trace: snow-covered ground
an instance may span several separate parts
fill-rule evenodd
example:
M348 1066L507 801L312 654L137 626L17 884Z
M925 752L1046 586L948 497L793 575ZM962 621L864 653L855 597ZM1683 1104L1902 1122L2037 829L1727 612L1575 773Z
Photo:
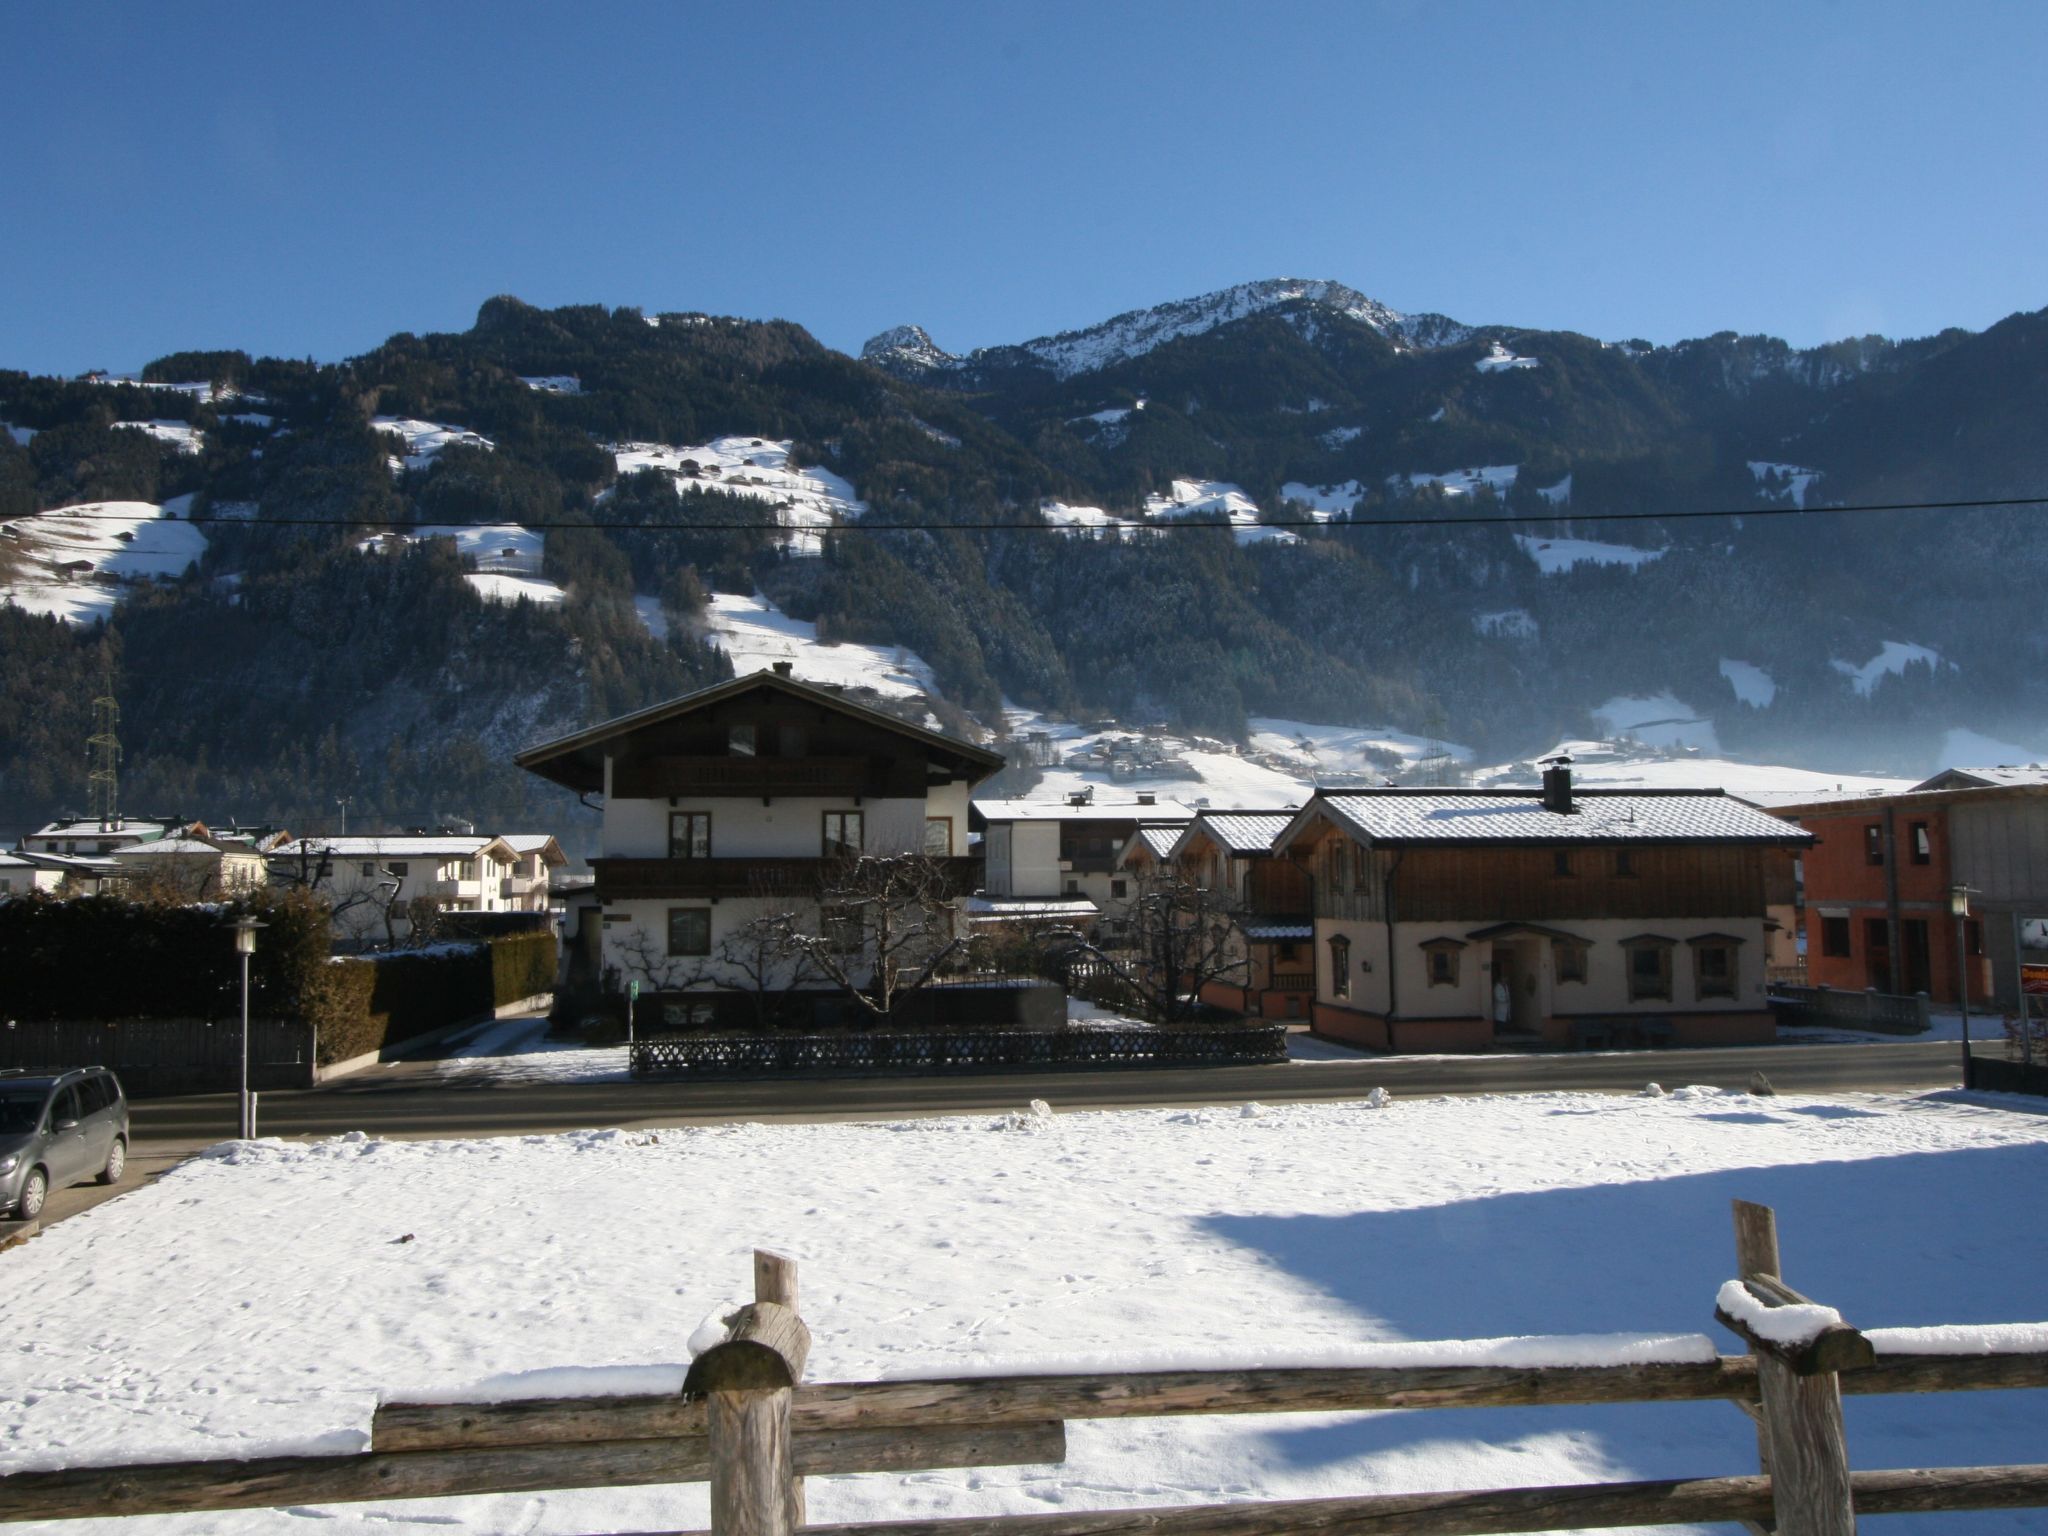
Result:
M1579 538L1555 538L1522 534L1515 534L1515 541L1545 575L1559 574L1583 563L1637 567L1662 557L1666 550L1618 544Z
M1474 368L1483 373L1495 373L1507 371L1532 369L1539 366L1538 359L1516 354L1501 342L1496 341L1491 344L1487 355L1474 363Z
M1862 663L1833 659L1830 664L1834 670L1850 678L1855 691L1862 696L1870 696L1883 676L1902 674L1907 666L1916 663L1926 664L1939 672L1945 664L1938 653L1925 646L1912 643L1886 640L1882 642L1877 655Z
M1954 1094L1826 1099L1681 1088L1675 1092L1004 1116L868 1124L764 1125L443 1142L331 1141L228 1146L51 1230L0 1264L0 1312L23 1319L0 1366L0 1466L357 1449L378 1398L677 1389L695 1324L748 1291L752 1247L775 1247L799 1259L814 1381L1021 1370L1433 1360L1459 1353L1422 1341L1478 1338L1487 1357L1588 1359L1740 1350L1711 1320L1715 1294L1733 1270L1727 1202L1741 1196L1777 1207L1789 1280L1865 1327L2027 1321L2043 1312L2037 1277L2048 1265L2048 1116ZM1064 1465L809 1480L811 1519L841 1521L1754 1472L1754 1428L1727 1403L1076 1422ZM316 1522L328 1533L701 1529L706 1497L699 1485L358 1505L65 1526L67 1531L259 1532ZM2043 1394L1973 1393L1846 1403L1852 1455L1860 1468L2038 1460ZM2048 1531L2048 1514L1973 1516L1985 1533ZM1953 1518L1887 1521L1908 1536L1958 1529Z
M1441 473L1413 473L1389 476L1389 484L1405 484L1410 490L1419 490L1427 486L1439 486L1447 497L1468 496L1483 486L1490 487L1498 495L1502 495L1514 484L1519 472L1519 465L1509 464L1463 468Z
M551 375L547 376L521 376L521 382L537 392L568 396L580 395L582 390L579 378L573 375Z
M453 445L491 450L496 446L490 439L461 427L406 418L379 416L373 418L371 424L378 431L403 440L404 469L425 469L443 448Z
M1173 520L1199 514L1210 517L1221 513L1234 531L1237 542L1246 543L1269 539L1296 543L1296 536L1284 529L1263 527L1259 522L1259 509L1251 497L1234 483L1196 479L1172 479L1168 494L1150 493L1143 504L1147 518Z
M199 455L204 449L204 433L187 422L175 420L150 420L146 421L123 421L112 423L113 428L141 431L187 455Z
M1945 732L1941 761L1943 765L2018 765L2039 762L2048 753L2038 746L2030 748L1981 734L1973 730L1957 728Z
M1561 742L1545 757L1561 753L1572 757L1574 781L1583 787L1721 789L1768 806L1847 795L1889 792L1909 788L1913 780L1734 761L1706 755L1667 755L1614 742ZM1530 785L1537 782L1541 771L1536 758L1475 769L1473 781L1480 786Z
M180 576L204 554L207 541L203 530L175 514L189 506L190 498L180 498L183 507L169 508L146 502L103 502L79 504L12 521L7 527L25 560L19 579L0 587L0 601L37 614L53 614L69 622L88 623L111 616L125 583L148 578Z
M611 446L620 475L650 469L668 473L680 490L689 486L770 502L780 525L797 530L785 542L793 555L818 555L823 545L817 530L861 517L867 509L848 480L820 466L793 468L790 463L792 442L741 436L722 437L699 446L628 443Z
M1139 526L1131 520L1112 516L1100 507L1084 505L1072 505L1048 498L1040 503L1040 515L1050 524L1056 527L1084 532L1095 532L1111 529L1126 529Z
M436 1065L440 1076L466 1082L487 1081L497 1085L514 1086L549 1083L614 1083L630 1081L627 1046L594 1047L568 1040L549 1039L546 1017L520 1017L494 1022L450 1045L464 1054L441 1059Z
M1752 663L1735 659L1721 658L1718 668L1720 673L1730 684L1740 702L1766 709L1776 696L1777 684L1764 669Z
M510 523L483 525L425 525L411 529L372 536L361 541L360 548L397 548L434 538L452 539L459 553L477 566L464 578L488 601L510 603L523 599L546 605L558 604L566 599L562 587L541 575L544 557L544 536L541 532Z
M1281 487L1281 496L1284 501L1295 503L1320 520L1336 513L1349 513L1366 493L1364 485L1355 479L1334 484L1314 486L1299 482L1288 482Z
M1667 690L1654 696L1612 698L1590 712L1612 735L1628 735L1649 746L1693 748L1708 753L1720 752L1712 720L1705 718Z
M814 624L791 618L762 596L745 597L723 593L711 595L703 626L704 634L725 648L738 675L770 669L776 661L790 661L797 680L830 685L870 688L885 696L906 698L939 693L930 667L915 653L903 649L852 643L820 644Z
M1807 506L1808 490L1819 477L1821 472L1796 465L1769 461L1748 461L1748 467L1761 493L1774 497L1781 496L1792 505L1802 507ZM1780 489L1772 490L1768 485L1775 478Z
M1462 763L1471 761L1471 750L1458 744L1437 741L1389 727L1352 727L1315 724L1272 717L1253 717L1247 721L1251 748L1297 768L1311 783L1336 777L1371 774L1378 766L1365 755L1393 754L1409 767L1423 760L1445 755Z

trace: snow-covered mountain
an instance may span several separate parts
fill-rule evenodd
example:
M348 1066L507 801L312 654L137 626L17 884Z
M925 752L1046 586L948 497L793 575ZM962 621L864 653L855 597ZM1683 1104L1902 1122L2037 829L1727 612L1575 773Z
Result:
M1305 306L1323 308L1370 326L1404 349L1430 349L1460 344L1472 334L1469 328L1436 314L1407 315L1336 281L1277 278L1246 283L1199 296L1123 313L1092 327L955 356L938 347L922 327L907 324L884 332L865 343L862 358L908 377L940 370L1026 365L1043 368L1063 380L1138 358L1169 342L1255 315Z

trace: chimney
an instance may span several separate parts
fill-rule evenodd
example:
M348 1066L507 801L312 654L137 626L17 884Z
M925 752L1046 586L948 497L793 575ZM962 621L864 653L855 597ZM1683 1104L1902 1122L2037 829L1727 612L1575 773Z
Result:
M789 660L778 660L773 663L773 670L776 675L784 677L791 677L793 670L793 662Z
M1573 814L1575 809L1569 756L1560 756L1546 760L1543 778L1542 803L1545 809L1556 814Z

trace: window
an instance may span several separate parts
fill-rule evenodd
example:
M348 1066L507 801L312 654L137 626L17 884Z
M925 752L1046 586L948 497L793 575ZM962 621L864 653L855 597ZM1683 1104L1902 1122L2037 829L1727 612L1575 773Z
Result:
M1845 958L1851 954L1850 920L1847 916L1831 916L1823 915L1821 919L1821 951L1824 957Z
M374 861L362 861L359 866L359 872L361 876L366 878L373 877L376 873L376 867Z
M671 908L668 912L668 955L672 957L708 956L711 948L711 916L709 908L693 907L689 908Z
M715 1022L715 1004L707 999L700 1000L666 1001L661 1005L661 1021L664 1028L682 1030L710 1028Z
M1342 891L1350 885L1350 846L1343 838L1336 838L1330 845L1330 868L1332 889Z
M1065 883L1065 894L1069 896L1076 896L1080 895L1078 881L1070 876Z
M1910 824L1910 861L1916 865L1927 865L1931 863L1931 841L1929 823L1922 821L1917 821Z
M1696 999L1733 998L1736 994L1736 952L1733 945L1723 940L1707 941L1692 941L1695 989Z
M859 811L828 811L823 814L823 853L825 857L857 856L864 846L863 827L863 813Z
M106 1079L96 1076L84 1079L75 1085L82 1114L89 1115L106 1108L111 1101L107 1089Z
M405 861L390 862L384 867L389 875L402 879L408 875L409 869L409 863Z
M1348 998L1350 994L1350 940L1340 935L1331 937L1328 942L1332 975L1331 992L1336 998Z
M1883 834L1881 825L1873 823L1864 826L1864 840L1866 863L1871 866L1880 866L1884 865Z
M1889 955L1889 928L1886 918L1865 918L1865 948L1874 956Z
M1614 861L1614 872L1617 877L1633 877L1636 873L1633 864L1633 851L1625 848L1615 850Z
M1113 899L1126 899L1128 892L1128 882L1123 879L1113 879L1111 883L1111 895Z
M924 851L926 855L934 857L950 857L953 851L952 834L952 819L948 817L927 817L925 822Z
M669 858L674 859L707 859L711 857L711 817L709 812L671 812L669 819Z
M1979 920L1970 919L1965 922L1965 945L1968 956L1977 957L1984 955L1982 926Z
M728 755L754 757L756 750L756 729L752 722L735 722L728 727Z
M1569 877L1573 875L1572 856L1570 849L1561 848L1554 851L1554 865L1553 872L1556 877Z
M808 753L808 735L806 727L802 724L788 723L781 726L779 731L780 755L785 758L802 758Z
M1430 986L1457 986L1460 980L1460 951L1463 947L1460 941L1452 939L1425 940L1422 946L1425 952L1427 981Z
M833 952L842 956L856 954L862 949L864 938L864 927L861 913L858 909L841 905L827 905L820 909L821 934Z
M57 1096L53 1103L51 1117L52 1127L66 1121L79 1121L82 1117L78 1093L76 1087L66 1087Z
M1556 979L1559 983L1585 983L1588 978L1589 949L1586 943L1573 940L1556 940L1553 944L1553 954Z
M1628 952L1628 997L1631 1002L1649 1000L1670 1000L1672 993L1672 941L1648 937L1624 942Z

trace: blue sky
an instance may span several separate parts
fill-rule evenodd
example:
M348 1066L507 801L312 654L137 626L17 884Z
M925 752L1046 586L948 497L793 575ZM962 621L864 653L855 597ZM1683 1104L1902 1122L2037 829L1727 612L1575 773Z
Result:
M1119 311L1263 276L1336 277L1400 309L1662 342L1731 327L1808 343L1869 330L1915 335L2046 305L2048 5L1827 4L959 4L128 6L25 0L8 8L0 128L8 145L0 262L0 366L70 373L205 345L336 359L404 330L464 329L490 294L789 318L849 351L882 327L915 320L953 351L1085 325Z

